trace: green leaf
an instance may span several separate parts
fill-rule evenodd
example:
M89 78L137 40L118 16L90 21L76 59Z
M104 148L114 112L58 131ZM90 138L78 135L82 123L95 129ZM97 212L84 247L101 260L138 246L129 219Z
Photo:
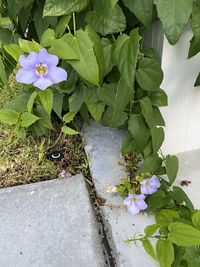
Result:
M170 185L172 185L174 181L176 178L178 170L179 162L178 164L178 159L177 157L173 155L171 156L172 155L167 155L166 160L166 167L167 177L168 175Z
M114 64L112 61L112 45L109 39L105 38L101 38L102 47L103 47L104 63L104 68L105 72L104 75L108 74L112 69Z
M122 143L122 145L121 152L123 156L127 154L128 154L132 153L136 151L136 147L137 147L133 138L130 132L128 131L124 136Z
M13 57L15 60L16 61L18 61L19 58L23 53L22 49L16 44L6 44L8 45L4 45L3 47L9 55Z
M147 172L154 173L161 167L162 161L158 156L158 155L154 154L156 155L150 155L146 158L145 159L143 163L141 164L140 168L140 172Z
M59 16L67 14L71 14L73 12L79 12L84 9L85 9L89 2L89 0L72 0L68 1L58 0L46 0L44 7L43 16Z
M159 62L156 61L150 58L145 58L140 61L137 72L136 73L136 78L139 84L144 90L151 91L159 88L160 85L163 79L163 73L161 68Z
M195 213L192 215L192 221L195 227L200 230L200 210L198 210L193 212Z
M65 40L67 44L71 46L80 59L78 60L69 60L69 62L72 66L79 74L82 78L91 83L98 86L99 84L99 69L96 58L93 48L93 43L90 39L90 38L86 32L82 30L79 30L75 32L75 37L71 34L66 34L65 36Z
M200 256L199 258L200 252L199 247L186 247L185 246L184 251L185 252L182 258L183 261L184 259L187 263L188 264L187 267L199 267L200 263Z
M39 92L39 95L42 105L47 113L50 115L52 110L53 104L53 94L51 90L49 89L47 89L47 90Z
M92 29L93 28L88 25L85 30L93 43L93 47L97 62L99 69L99 74L100 82L101 84L105 75L105 61L104 57L103 48L99 35Z
M175 244L179 246L187 246L185 247L192 246L196 246L200 245L200 230L198 230L195 228L189 225L183 223L177 222L173 223L171 223L168 228L170 232L168 235L169 240Z
M83 103L83 89L80 85L80 87L76 89L74 93L69 97L69 110L74 112L78 112L81 107Z
M33 107L34 101L37 96L38 92L37 94L37 91L34 91L30 96L30 97L27 104L27 110L30 114L31 112Z
M177 186L173 186L173 190L169 192L170 196L179 204L185 206L191 210L194 210L193 204L192 203L187 195L181 188Z
M170 267L174 260L174 249L173 245L171 241L166 239L167 240L158 240L156 246L157 259L160 264L161 267Z
M0 83L6 84L7 82L7 77L5 69L5 67L1 58L0 56Z
M31 113L27 112L26 112L21 115L21 119L20 126L24 127L28 127L35 123L36 121L40 119L40 118Z
M151 243L148 239L143 239L142 242L142 246L143 246L145 250L150 256L151 257L155 260L156 260L156 254L153 247Z
M156 128L158 127L155 127L151 129L152 142L153 148L154 153L158 151L160 148L164 140L164 131L162 127Z
M97 93L98 97L101 101L107 105L113 107L114 109L115 97L116 93L116 89L117 85L115 84L111 84L113 83L109 84L105 83L102 86L102 88L97 88Z
M101 118L105 108L105 104L103 103L99 103L95 104L91 103L92 104L87 104L88 109L92 116L95 120L97 122L99 122Z
M138 32L138 29L135 29L130 32L130 36L123 35L119 37L119 38L115 43L114 47L113 54L114 59L117 64L119 70L124 81L127 85L128 86L132 88L134 83L136 66L138 53L139 53L139 49L141 37Z
M168 104L168 99L167 95L164 90L160 89L159 89L155 91L150 94L149 97L153 106L161 107L169 105Z
M34 41L30 41L22 39L19 39L19 46L22 51L26 53L29 53L33 51L37 52L43 47L39 46L41 45L39 44Z
M137 18L144 24L146 28L149 26L152 20L153 12L153 0L123 0L125 6L128 7L129 10L134 13Z
M51 43L55 38L55 33L53 29L47 29L47 30L43 32L40 43L42 47L47 47L51 45Z
M141 100L140 99L141 110L142 108L142 113L145 119L147 124L148 124L149 128L152 128L154 124L153 117L153 110L151 102L149 98L147 97L146 97Z
M51 42L51 46L49 50L50 53L53 54L57 55L60 59L68 59L70 60L75 59L79 59L79 58L78 54L74 51L72 47L66 43L63 39L56 39Z
M197 3L194 2L193 6L192 17L191 24L194 36L193 37L190 42L190 46L189 51L188 58L192 57L198 53L200 52L200 44L199 46L200 40L200 3L197 2Z
M53 107L52 107L57 116L61 119L62 119L61 113L62 115L63 99L64 95L60 93L56 90L54 90L53 93Z
M27 104L31 94L31 91L27 91L29 92L22 92L19 96L15 97L16 98L8 102L4 105L4 108L9 109L11 109L17 111L17 112L22 113L26 111L27 111Z
M20 113L17 112L13 110L5 109L0 109L0 121L7 124L12 125L17 124L20 114Z
M161 21L167 38L170 44L176 44L176 43L179 39L183 31L186 24L187 24L192 11L192 8L193 0L156 0L156 4L157 8L158 16Z
M154 212L162 208L167 206L170 200L170 197L168 196L166 196L165 192L160 189L159 190L150 196L148 197L147 202L148 206L147 211L149 213Z
M123 79L121 78L118 83L117 90L114 101L113 111L111 119L110 127L117 127L122 126L118 123L120 122L119 118L124 110L124 109L130 101L131 97L132 99L133 93L132 88L129 87L125 84Z
M175 221L178 221L180 219L180 215L179 215L178 211L166 209L163 209L163 210L156 212L155 215L156 223L163 226L167 226L171 223Z
M61 37L65 31L66 28L71 18L71 14L69 15L65 15L60 18L55 29L55 36L57 37Z
M126 19L119 5L117 3L113 8L109 8L108 4L109 0L102 0L100 1L95 1L95 3L94 10L87 13L86 20L88 24L90 24L95 31L104 35L115 33L122 31L124 31L126 27Z
M200 86L200 72L197 77L194 85L195 87Z
M103 113L102 121L104 126L109 127L110 127L111 123L112 123L112 119L114 115L114 111L112 107L108 107L104 114ZM118 113L118 120L117 125L119 125L115 127L117 127L122 126L125 122L125 120L126 122L128 117L127 114L124 112L120 112L122 113Z
M160 108L154 107L153 108L153 117L154 125L163 126L165 126L165 122L161 113L159 109Z
M141 151L144 149L148 142L149 141L150 133L149 129L142 115L141 115L134 114L130 116L128 128L132 135L134 139L139 150Z
M160 225L156 224L152 224L154 225L149 225L145 227L144 231L146 235L146 237L151 237L160 227Z
M67 123L71 122L74 118L76 114L76 112L70 112L66 113L63 117L63 121L66 123Z
M71 135L75 135L80 133L75 130L69 127L65 126L62 127L62 131L64 134Z

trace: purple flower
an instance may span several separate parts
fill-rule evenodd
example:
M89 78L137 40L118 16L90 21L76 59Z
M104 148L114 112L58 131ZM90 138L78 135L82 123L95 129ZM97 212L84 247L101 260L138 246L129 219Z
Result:
M160 186L161 185L159 180L157 176L154 175L150 178L146 179L141 182L141 193L144 194L149 195L157 191L157 190Z
M146 209L147 207L147 205L144 200L145 198L146 197L142 194L139 195L135 194L129 194L128 197L125 198L123 203L127 206L128 211L133 215L138 215L140 212L141 211Z
M46 49L42 48L39 52L40 53L32 52L26 57L23 55L19 56L19 61L22 68L17 72L16 77L17 82L20 82L26 84L32 84L38 88L42 90L44 90L48 87L55 83L58 83L62 81L67 79L67 73L63 68L57 67L59 60L57 56L49 54Z

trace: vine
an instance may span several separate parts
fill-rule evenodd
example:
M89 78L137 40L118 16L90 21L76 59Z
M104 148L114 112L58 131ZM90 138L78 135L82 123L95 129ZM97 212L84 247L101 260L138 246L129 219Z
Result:
M156 224L146 227L144 236L136 238L130 238L127 242L138 240L141 241L147 253L159 262L161 266L199 266L200 224L200 212L196 211L187 196L181 188L173 185L178 171L178 159L172 155L163 156L159 150L164 140L164 129L165 123L159 108L167 105L167 96L164 90L160 88L163 78L159 55L153 49L142 47L142 41L146 31L155 21L160 20L166 36L171 44L175 44L179 39L186 25L190 22L194 36L190 43L188 57L194 56L200 52L200 0L100 0L71 0L67 1L59 0L17 0L1 0L0 33L0 80L1 84L7 84L10 73L20 64L20 73L28 61L39 57L40 61L32 72L30 77L17 74L18 81L25 84L20 95L4 106L0 111L0 121L16 126L16 134L23 139L29 131L34 135L43 135L53 128L52 122L55 118L63 124L62 131L67 134L79 134L76 121L80 116L88 123L91 117L97 122L109 127L125 128L126 132L122 145L122 155L137 155L141 160L134 166L134 174L130 177L121 181L117 188L118 192L127 200L129 204L136 200L138 195L144 195L147 207L143 205L148 213L154 213L156 218ZM151 238L158 239L155 251L150 242ZM54 73L49 63L50 59L57 63L60 58L59 65L54 64ZM199 74L194 85L200 85ZM149 184L154 190L149 195ZM167 180L161 177L167 173ZM41 60L44 53L46 61ZM33 76L37 74L37 82Z

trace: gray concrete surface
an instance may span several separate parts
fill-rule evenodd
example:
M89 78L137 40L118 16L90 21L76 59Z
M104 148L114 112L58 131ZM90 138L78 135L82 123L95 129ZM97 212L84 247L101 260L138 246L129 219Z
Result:
M3 267L96 267L101 267L105 266L100 237L98 233L98 228L96 224L85 183L82 175L78 175L67 179L47 181L39 183L2 189L0 189L0 266Z
M92 176L98 195L106 199L106 204L122 205L122 200L119 196L108 194L105 189L109 184L116 185L122 177L126 177L124 169L117 163L123 159L120 157L121 139L122 141L123 132L113 129L106 128L96 124L92 123L89 127L86 123L83 127L82 132L85 145L85 150L88 157ZM145 213L134 217L128 213L125 209L119 208L111 208L107 206L101 206L102 216L105 226L107 229L107 237L111 247L113 248L113 256L116 260L116 266L123 267L153 267L158 266L156 262L149 257L143 249L140 242L136 248L133 243L129 244L124 243L123 240L136 234L138 235L143 233L145 226L154 222L153 216L149 217Z

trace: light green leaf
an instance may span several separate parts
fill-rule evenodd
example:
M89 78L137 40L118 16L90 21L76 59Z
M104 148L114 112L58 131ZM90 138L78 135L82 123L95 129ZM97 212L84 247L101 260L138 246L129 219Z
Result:
M69 15L65 15L60 18L55 29L55 36L57 37L61 37L65 31L66 28L71 18L71 14Z
M144 24L146 28L149 26L152 20L153 10L153 0L123 0L125 6L129 8L130 11L134 13L137 18Z
M119 38L115 43L114 47L113 54L114 59L117 64L119 70L124 81L127 85L128 86L132 88L133 86L134 81L135 77L135 72L137 60L138 55L139 51L141 37L138 32L138 29L135 29L130 32L130 36L123 35L119 37Z
M158 127L155 127L151 129L152 143L153 147L153 151L156 152L159 150L164 140L164 131L162 127L156 128Z
M79 57L70 45L67 44L64 40L60 39L56 39L51 42L51 46L49 50L50 53L56 55L61 59L79 59Z
M151 237L160 227L160 225L156 224L152 224L154 225L149 225L145 227L144 231L147 237Z
M193 37L190 42L190 45L188 57L189 58L195 55L200 52L200 18L200 2L198 2L193 4L192 19L191 24L194 36Z
M62 127L62 131L64 134L71 135L75 135L80 133L75 130L69 127L65 126Z
M155 171L156 171L161 167L162 161L158 156L158 155L154 154L156 155L150 155L146 158L145 159L143 163L141 164L140 168L140 172L146 172L155 173Z
M170 156L172 155L167 155L166 160L166 169L167 175L169 179L170 184L174 184L173 183L176 178L178 170L178 166L179 166L178 162L178 158L174 155Z
M167 240L158 240L156 246L157 259L160 264L161 267L171 267L174 260L174 248L171 241L166 239Z
M63 117L63 121L66 123L67 123L71 122L74 118L76 114L76 112L70 112L66 113Z
M1 58L0 56L0 83L6 84L7 82L7 77L5 69L5 67Z
M42 104L46 112L50 115L52 110L53 104L53 94L51 90L49 89L47 89L47 90L39 92L39 96Z
M105 66L104 64L105 71L104 75L108 74L112 69L114 65L114 64L112 60L112 45L109 39L105 38L101 38L102 47L103 47L104 62Z
M81 85L80 87L76 89L74 93L69 97L69 110L73 112L78 112L81 107L83 103L83 88Z
M178 211L166 209L164 209L160 211L155 214L156 223L161 225L163 226L167 226L171 223L175 221L178 221L180 219L180 215L179 215Z
M71 46L80 59L78 60L69 60L69 62L72 66L79 74L82 78L91 83L98 86L99 84L99 69L96 58L93 48L93 43L90 39L90 38L86 32L82 30L79 30L75 32L75 37L71 34L66 34L64 40L65 38L66 43Z
M29 53L33 51L38 52L42 47L42 46L34 41L30 41L22 39L19 39L19 46L22 51L26 53Z
M153 117L153 110L151 102L149 98L148 97L144 97L141 101L140 99L141 110L142 108L142 113L145 119L147 124L148 124L149 128L152 128L154 124Z
M26 93L25 91L23 92L12 100L8 102L4 105L4 108L9 109L15 110L16 111L20 113L22 113L26 111L27 111L27 104L31 94L31 91L27 91Z
M97 91L98 98L104 103L109 106L114 107L116 91L117 84L112 83L110 84L104 83L102 86L102 88L98 88Z
M34 101L37 96L37 91L34 91L31 95L28 101L27 105L27 109L30 114L31 112L33 107Z
M195 210L194 209L193 205L191 201L187 195L182 189L183 188L181 188L177 186L173 186L173 190L169 192L170 196L180 205L181 205L185 206L191 210Z
M44 7L43 16L59 16L67 14L71 14L73 12L79 12L84 9L85 9L89 2L89 0L72 0L68 1L58 0L46 0Z
M55 38L55 33L53 29L47 29L47 30L43 32L40 43L42 47L47 47L51 45L51 43Z
M21 119L20 126L24 127L28 127L35 123L37 120L40 120L40 118L31 113L27 112L26 112L21 115Z
M132 115L131 115L129 120L129 124L128 128L132 135L134 139L139 150L141 151L144 149L148 142L149 141L150 133L149 129L143 117L143 116L135 114L134 114Z
M62 118L61 113L62 115L63 99L64 95L60 93L56 90L54 90L53 93L53 109L54 111L61 120Z
M12 125L17 124L18 120L20 116L20 113L17 112L13 110L5 109L0 109L0 121L7 124Z
M111 125L114 112L113 108L112 107L108 107L104 114L103 113L102 121L104 126L109 127L111 126L109 125ZM117 124L120 126L124 124L127 120L128 118L127 113L123 112L119 112L121 113L118 113L118 120Z
M145 58L140 61L137 72L136 73L136 78L139 84L144 90L151 91L159 88L160 85L163 79L163 73L160 64L156 61L150 58Z
M192 221L195 227L200 230L200 210L198 210L193 212L195 213L192 215Z
M105 104L103 103L99 103L101 102L92 104L94 103L88 104L87 105L88 109L92 116L95 120L97 122L99 122L101 118L105 108Z
M170 232L168 235L169 240L175 244L179 246L199 246L200 244L200 230L197 229L189 225L183 223L177 222L173 223L171 223L168 228Z
M16 44L6 44L8 45L4 45L3 47L9 55L11 55L17 62L19 58L23 53L22 49Z
M151 243L148 239L143 239L142 242L142 246L143 246L145 250L150 256L151 257L155 260L156 260L156 254L153 247Z
M192 9L193 0L156 0L156 4L157 8L158 16L161 21L167 38L171 45L172 44L176 44L176 43L179 39L183 31L186 24L188 23L190 15L191 15Z
M99 1L95 1L95 3L94 10L87 13L86 20L88 24L90 24L95 31L104 35L115 33L122 31L124 31L126 27L126 19L122 11L122 10L118 4L114 5L114 7L110 8L109 7L109 1L111 0L103 0Z

